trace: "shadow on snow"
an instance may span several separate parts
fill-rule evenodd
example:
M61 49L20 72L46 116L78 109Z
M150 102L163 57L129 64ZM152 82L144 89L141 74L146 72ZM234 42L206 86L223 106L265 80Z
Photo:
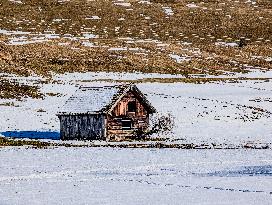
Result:
M235 170L229 170L217 171L209 173L201 174L196 174L198 175L203 176L207 176L226 177L233 177L252 176L272 176L272 165L266 165L262 166L249 166L241 167L241 169Z
M60 138L60 134L59 132L51 131L4 131L6 132L1 132L0 134L4 136L5 137L21 138L38 139L46 139L59 140Z

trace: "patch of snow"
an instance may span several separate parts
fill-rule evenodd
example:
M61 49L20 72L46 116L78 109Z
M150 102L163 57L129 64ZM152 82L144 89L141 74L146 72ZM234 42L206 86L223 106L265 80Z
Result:
M131 5L132 4L128 2L118 1L119 2L114 2L114 5L126 7L130 7Z
M133 41L134 39L130 37L118 37L119 40L124 40Z
M148 4L148 5L153 3L149 2L151 1L145 0L141 0L137 2L140 4Z
M67 46L71 44L67 42L63 42L65 43L58 43L58 45L65 46Z
M40 39L38 38L29 40L28 38L23 36L24 37L20 37L14 38L16 37L9 39L9 40L7 44L10 45L23 45L36 43L40 43L48 41L49 40L44 39Z
M248 0L244 3L249 3L253 5L257 4L255 3L257 2L252 0Z
M77 73L72 73L60 74L54 75L53 80L59 81L62 82L68 82L75 85L80 83L81 85L82 81L89 82L93 82L96 80L106 79L117 80L119 79L124 80L134 80L148 78L184 78L184 76L180 75L163 74L153 73L144 73L136 72L132 73L118 72L101 72L97 73L93 72L81 73L75 72Z
M272 62L272 57L256 56L251 56L252 59L264 60L268 62Z
M0 34L9 35L24 35L32 33L30 32L16 31L10 31L2 29L0 29Z
M98 16L90 16L92 17L87 17L84 19L89 20L98 20L102 19Z
M183 42L180 44L185 45L191 45L193 43L189 42Z
M272 57L269 57L265 58L265 61L270 62L272 62Z
M60 19L54 19L51 21L56 22L60 22L64 20Z
M108 51L126 51L129 49L126 47L111 47L113 48L109 48Z
M233 42L216 42L215 45L219 46L232 47L236 47L239 45L237 43Z
M99 87L81 87L68 99L64 105L59 111L61 113L70 113L77 114L86 113L101 112L103 108L105 108L112 100L115 95L117 95L120 90L117 86L113 86L105 87L101 86Z
M136 42L134 43L160 43L162 42L154 39L138 39L134 41Z
M121 47L112 47L107 50L109 51L143 51L144 53L145 49L139 48L135 48Z
M98 38L98 36L94 34L90 33L83 32L82 35L84 39L89 39Z
M40 36L43 36L47 39L56 39L60 38L60 35L58 34L53 34L55 33L51 34L40 34Z
M186 5L186 6L190 8L198 8L200 6L195 5L197 4L191 3Z
M165 14L169 16L174 15L174 13L171 7L162 7L163 11L164 9Z
M8 0L11 2L20 4L24 3L20 0Z
M84 41L83 43L82 41L82 45L88 47L95 47L93 43L88 41Z
M160 47L165 47L169 46L169 44L163 43L158 43L157 46Z
M142 51L143 52L147 50L141 48L135 47L137 48L128 48L129 51Z
M191 59L191 57L189 56L181 56L174 54L170 54L168 55L178 63L180 63L186 61L190 61Z

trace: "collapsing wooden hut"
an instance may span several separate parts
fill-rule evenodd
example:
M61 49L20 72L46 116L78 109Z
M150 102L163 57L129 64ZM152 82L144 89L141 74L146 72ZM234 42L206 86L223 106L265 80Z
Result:
M155 108L150 103L139 89L135 85L129 84L124 85L120 85L97 87L80 87L73 96L69 98L61 110L57 114L60 121L60 135L62 140L86 139L91 140L97 139L102 140L131 138L135 135L135 131L148 129L149 125L149 115L156 112Z

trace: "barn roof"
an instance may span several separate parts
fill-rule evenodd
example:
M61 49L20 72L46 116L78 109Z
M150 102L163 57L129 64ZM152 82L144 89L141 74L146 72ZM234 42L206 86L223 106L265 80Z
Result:
M90 114L101 113L106 113L110 112L128 91L132 91L144 105L149 112L152 113L156 112L155 108L150 104L142 92L135 85L131 84L127 84L123 85L106 86L100 87L87 87L81 86L74 94L74 95L69 98L61 109L56 115Z

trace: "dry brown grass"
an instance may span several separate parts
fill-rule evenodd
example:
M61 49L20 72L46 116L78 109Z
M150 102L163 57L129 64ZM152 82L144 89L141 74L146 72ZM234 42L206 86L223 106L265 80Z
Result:
M51 143L31 140L15 140L7 138L1 137L0 138L0 149L1 147L10 146L28 146L32 148L48 148L51 144Z
M127 29L130 28L133 37L142 37L138 31L143 30L146 37L153 37L151 28L159 34L159 39L169 39L170 35L174 39L180 39L179 34L181 32L189 35L195 33L204 36L211 34L217 38L227 35L234 39L238 39L242 36L254 39L261 37L268 39L271 38L270 32L271 28L271 4L270 0L261 0L257 1L257 7L249 3L223 0L202 1L198 0L183 0L179 1L167 0L153 0L151 5L141 4L134 0L128 0L132 5L133 10L128 10L124 7L115 5L109 0L97 0L93 1L79 0L72 0L68 2L59 3L57 0L22 0L23 4L15 4L7 0L2 0L0 4L1 7L0 16L3 20L0 23L0 28L9 28L14 31L19 25L25 30L32 32L35 27L35 31L42 32L48 29L53 29L60 33L80 34L84 28L92 28L96 26L96 33L101 35L106 38L111 37L124 36L128 36ZM164 6L171 6L175 14L167 19L161 7ZM96 21L85 19L93 15L101 16L101 20ZM188 8L186 5L193 2L199 7L197 8ZM115 26L121 26L120 31L118 35L114 31ZM69 19L64 21L58 22L52 21L55 19ZM106 34L102 31L107 26L108 33ZM123 17L127 20L119 22L118 20ZM165 31L169 32L169 37L165 35ZM149 20L144 18L144 16L150 16ZM157 23L157 25L150 26L151 23ZM23 21L18 23L15 21Z
M223 70L242 72L246 71L245 65L270 69L272 64L263 58L257 59L251 59L254 55L266 57L272 56L271 34L272 24L272 8L270 0L258 0L256 5L243 1L213 0L209 1L191 0L151 0L152 4L140 4L135 0L126 0L133 6L127 7L115 5L109 0L98 0L92 1L76 0L60 3L56 0L22 0L23 4L18 4L3 0L0 3L0 28L10 30L20 30L34 33L44 33L49 30L61 35L68 33L78 37L82 36L82 32L89 32L99 36L99 38L89 40L98 47L86 47L81 45L82 40L68 40L63 38L49 42L29 45L13 46L3 45L9 41L9 36L0 35L0 68L2 72L15 73L21 75L30 75L34 73L45 76L49 76L51 71L59 73L77 71L81 72L90 71L113 71L132 72L136 71L179 74L202 73L219 74ZM243 48L233 47L216 46L215 42L219 40L226 42L237 42L241 39L246 39L246 44ZM108 51L108 47L124 47L145 49L141 52L129 51ZM184 56L190 56L191 60L178 63L168 56L172 53ZM136 40L149 38L170 45L159 48L156 43L140 42ZM163 11L162 6L170 6L175 14L168 17ZM100 16L100 20L85 19L91 16ZM186 5L193 2L198 8L190 8ZM59 46L58 42L68 42L69 46ZM192 51L199 48L200 53L196 56ZM131 42L118 38L132 37ZM181 44L185 42L192 43L188 45Z
M35 44L31 44L20 46L11 46L3 45L4 49L0 53L0 67L2 72L13 73L21 75L31 75L34 73L45 76L49 76L52 71L56 73L73 72L77 71L80 72L92 71L133 72L138 71L146 73L161 73L182 74L184 75L196 73L220 74L222 70L242 72L246 72L245 65L270 69L272 65L271 63L262 59L254 59L250 57L254 55L269 56L271 51L270 45L250 45L243 48L223 48L213 45L207 47L203 45L197 45L201 52L199 56L195 56L190 52L180 50L185 47L173 44L161 52L157 52L153 45L149 45L144 43L135 45L124 45L129 48L137 46L139 48L145 49L146 53L140 54L130 51L108 51L108 48L99 47L92 48L83 46L78 42L74 42L69 46L62 46L58 45L58 41ZM175 54L182 56L190 56L191 60L178 63L169 57L172 52L172 47L176 50ZM118 46L115 41L113 46ZM123 42L121 42L119 46L123 46ZM70 49L74 47L79 49Z
M16 73L22 75L31 75L33 72L40 75L48 76L51 71L58 73L71 72L80 71L78 72L95 71L107 71L130 72L140 71L145 72L170 73L181 73L186 72L186 67L181 66L172 60L167 56L160 54L153 53L148 56L146 61L142 61L142 56L133 54L133 53L127 51L121 52L113 51L109 52L106 48L93 48L83 47L79 44L75 42L75 46L81 49L72 49L66 46L60 46L53 42L48 43L32 44L21 46L5 46L6 48L2 55L1 70L10 73Z
M165 143L164 140L159 138L149 139L150 141L144 144L143 141L136 141L133 143L127 143L109 142L106 144L91 144L85 145L66 143L43 142L38 140L15 139L0 137L0 148L10 146L14 147L15 146L24 146L25 148L44 149L62 147L74 147L78 148L83 147L100 147L123 148L159 148L192 149L271 149L271 144L263 143L264 144L256 143L248 143L240 145L224 144L215 144L217 143L206 144L204 143L200 144L186 143L188 144L176 143Z
M13 98L20 99L24 97L38 98L42 98L44 96L39 92L39 88L37 86L33 86L21 84L15 81L11 81L4 79L0 79L0 99L11 99Z

